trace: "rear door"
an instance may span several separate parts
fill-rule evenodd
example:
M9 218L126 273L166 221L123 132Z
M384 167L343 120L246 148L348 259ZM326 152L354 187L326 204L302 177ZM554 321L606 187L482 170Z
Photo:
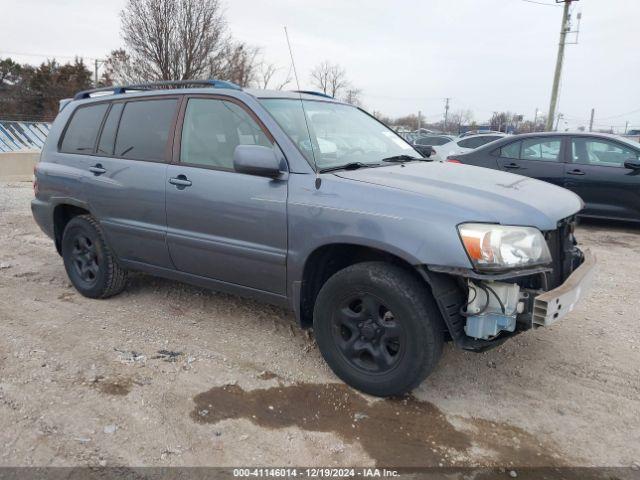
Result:
M233 169L233 153L237 145L261 145L278 150L270 134L243 104L227 98L211 96L202 97L190 96L182 107L182 124L176 138L173 164L168 167L165 183L168 232L167 241L173 263L179 271L276 294L285 294L286 282L287 222L286 211L287 189L287 175L274 179L238 173Z
M640 156L640 149L637 150L620 142L600 137L576 136L571 139L571 144L569 152L570 161L567 165L565 186L579 195L585 203L584 214L603 217L636 220L640 220L640 171L624 168L624 162L630 160L638 160Z
M177 113L178 97L158 97L116 102L110 106L90 167L90 175L87 184L91 210L98 218L112 247L120 259L168 268L172 266L166 244L165 185L166 171L171 152L171 141Z
M531 137L505 144L496 151L498 165L500 169L521 175L532 177L558 185L563 187L564 179L564 142L561 136L555 137L546 136L542 137Z

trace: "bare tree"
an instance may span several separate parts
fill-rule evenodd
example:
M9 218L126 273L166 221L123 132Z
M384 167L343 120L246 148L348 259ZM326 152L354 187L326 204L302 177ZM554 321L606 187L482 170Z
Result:
M323 61L314 68L311 73L311 79L313 84L327 94L333 97L337 97L349 84L346 77L346 71L339 64L332 64L328 61Z
M353 105L358 107L362 106L361 96L362 90L353 86L349 86L347 89L343 99L345 102Z
M260 52L260 48L248 45L243 42L230 42L217 56L212 56L209 60L208 77L231 81L243 87L250 86L258 81L260 62L259 58Z
M123 49L119 49L111 52L104 62L103 73L100 82L100 86L106 86L116 84L123 84L138 83L149 79L137 68L137 64L132 61L130 55Z
M113 60L113 75L126 77L133 75L136 80L164 80L201 78L207 74L211 63L211 59L220 56L223 51L229 47L229 39L219 0L129 0L121 13L122 27L122 34L126 47L126 54Z
M291 68L289 70L286 76L278 81L276 79L277 73L281 69L274 64L264 61L263 60L258 68L258 72L256 84L257 87L263 89L267 89L271 88L275 90L282 90L292 81Z

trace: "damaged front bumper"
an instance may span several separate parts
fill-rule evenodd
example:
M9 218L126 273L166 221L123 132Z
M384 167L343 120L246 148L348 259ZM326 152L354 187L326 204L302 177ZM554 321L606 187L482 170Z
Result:
M572 251L575 268L560 284L556 283L549 291L541 285L547 286L549 275L553 274L553 270L544 268L493 275L479 274L475 272L438 268L422 269L423 276L430 285L454 343L458 348L479 352L496 347L512 336L530 329L555 323L571 312L588 289L594 277L596 260L593 254L587 249L582 252L575 247ZM505 287L516 287L518 291L518 301L514 302L513 291ZM478 290L474 294L472 288Z
M571 274L560 286L535 297L533 301L532 321L535 326L548 326L558 321L572 311L574 307L591 285L595 272L596 260L594 255L587 248L583 252L583 263L575 270Z

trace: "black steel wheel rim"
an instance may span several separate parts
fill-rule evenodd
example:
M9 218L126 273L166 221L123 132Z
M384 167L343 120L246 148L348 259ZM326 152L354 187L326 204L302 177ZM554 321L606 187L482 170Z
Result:
M403 356L406 344L405 331L401 323L380 298L368 293L362 293L350 297L336 306L333 318L332 332L335 343L345 360L353 366L369 374L383 374L389 372L397 366Z
M78 233L73 239L71 254L71 259L72 267L79 278L88 285L94 284L96 282L100 266L96 246L96 242L84 233Z

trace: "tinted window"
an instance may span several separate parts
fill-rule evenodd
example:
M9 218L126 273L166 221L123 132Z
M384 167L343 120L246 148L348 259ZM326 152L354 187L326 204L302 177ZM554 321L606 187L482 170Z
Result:
M640 158L639 152L629 147L624 146L618 143L601 139L585 138L574 138L572 141L572 156L573 162L578 163L606 166L615 166L622 167L625 161Z
M129 102L125 105L120 122L116 139L115 156L122 158L164 161L166 146L177 102L175 99L164 99L162 100L150 100Z
M559 161L561 142L561 138L552 138L546 137L544 138L538 138L523 140L522 145L520 158L524 160L555 161Z
M112 155L114 151L114 146L117 128L120 117L124 104L122 103L117 103L112 105L104 124L98 145L97 154Z
M458 143L459 146L465 148L477 148L488 143L497 139L501 138L500 136L488 135L482 135L482 136L467 138L460 141Z
M74 113L65 133L61 146L61 151L69 153L93 153L97 136L105 113L108 107L108 103L104 103L78 108Z
M500 157L506 158L517 159L519 158L521 142L512 142L500 148Z
M446 137L433 136L429 137L425 137L419 138L416 142L417 145L430 146L440 146L450 142L452 140Z
M226 169L233 169L233 154L237 145L259 145L273 147L271 143L261 128L243 108L231 102L213 99L190 99L186 108L182 132L180 161L184 163Z

